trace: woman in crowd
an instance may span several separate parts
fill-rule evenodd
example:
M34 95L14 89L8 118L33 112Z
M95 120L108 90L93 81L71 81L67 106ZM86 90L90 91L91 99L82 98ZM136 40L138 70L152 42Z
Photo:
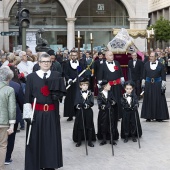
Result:
M7 142L8 136L9 135L13 133L14 126L16 119L16 108L15 93L13 88L9 87L9 82L12 78L13 76L13 72L7 67L3 67L1 68L0 69L0 118L1 116L0 123L0 169L3 170L4 170L4 164L6 153Z

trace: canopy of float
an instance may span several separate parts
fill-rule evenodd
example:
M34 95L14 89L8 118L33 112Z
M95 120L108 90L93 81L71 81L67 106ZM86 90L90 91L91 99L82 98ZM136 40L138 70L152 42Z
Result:
M133 38L130 36L129 35L127 30L123 28L122 28L113 39L109 42L107 46L109 50L110 51L111 51L116 54L116 53L120 54L118 53L128 53L137 52L138 50L134 43Z

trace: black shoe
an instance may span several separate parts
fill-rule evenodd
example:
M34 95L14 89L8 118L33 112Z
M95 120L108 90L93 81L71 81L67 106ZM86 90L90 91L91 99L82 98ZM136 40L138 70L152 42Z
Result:
M156 119L157 122L162 122L162 120L160 119Z
M72 121L73 119L73 117L70 117L66 120L68 121Z
M21 130L17 130L16 133L19 133L20 131Z
M12 163L13 160L11 159L7 161L5 161L4 165L10 165L8 164Z
M25 128L23 127L21 127L20 130L25 130Z
M107 144L107 141L103 140L100 144L100 146Z
M79 142L74 146L79 147L81 146L81 142Z
M138 142L137 141L135 137L132 137L132 141L134 142Z
M124 141L124 143L127 143L128 142L128 138L125 138Z
M151 119L146 119L146 122L151 122Z
M94 144L92 142L88 142L88 146L93 147L94 147Z
M115 145L117 145L117 143L113 140L112 144ZM110 143L111 145L111 140Z

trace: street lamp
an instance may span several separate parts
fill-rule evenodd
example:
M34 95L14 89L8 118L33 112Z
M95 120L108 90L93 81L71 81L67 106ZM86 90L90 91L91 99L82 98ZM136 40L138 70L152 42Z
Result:
M151 44L153 41L155 33L154 35L154 29L153 28L150 30L146 30L147 35L146 33L147 37L146 35L147 43L147 47L148 53L150 56L150 52ZM154 48L154 45L152 44L152 48Z

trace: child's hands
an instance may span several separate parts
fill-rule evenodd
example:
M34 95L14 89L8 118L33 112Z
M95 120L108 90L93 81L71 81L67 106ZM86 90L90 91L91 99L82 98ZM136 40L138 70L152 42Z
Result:
M90 106L89 105L85 103L84 105L84 109L88 109Z
M80 110L82 107L83 109L83 104L77 104L76 108Z

